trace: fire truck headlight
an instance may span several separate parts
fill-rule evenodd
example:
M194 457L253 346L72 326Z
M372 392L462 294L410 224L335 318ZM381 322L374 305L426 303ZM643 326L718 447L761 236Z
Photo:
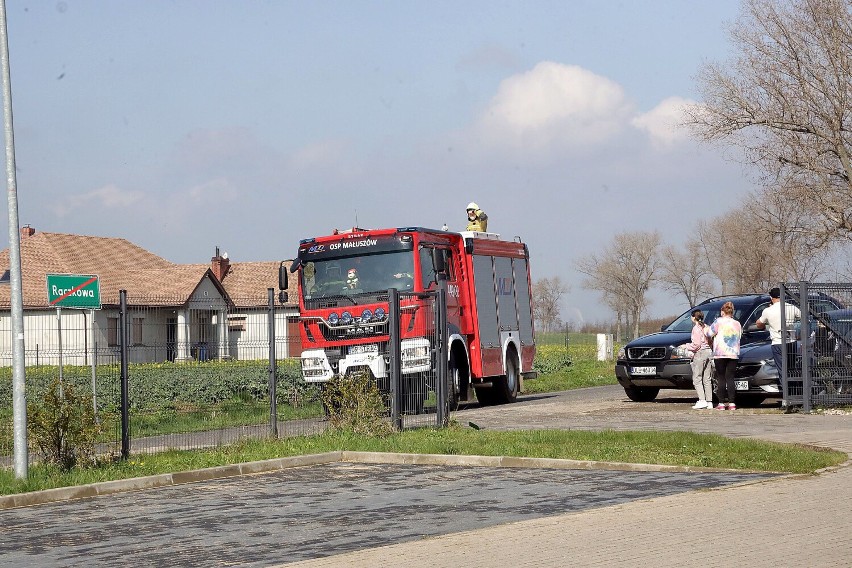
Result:
M337 325L339 321L339 317L337 313L333 312L328 316L327 320L329 324L333 325Z
M352 316L350 312L348 311L344 311L341 316L341 321L344 325L348 325L352 323Z
M301 365L303 370L314 369L318 368L322 369L323 365L323 358L317 357L306 357L301 359Z
M404 341L401 347L401 368L410 372L426 370L431 366L430 355L430 349L428 341L422 339L416 340Z
M370 309L364 309L362 313L360 318L362 322L367 322L371 320L373 315Z
M383 320L385 317L386 313L384 309L380 307L375 309L375 319L379 321Z

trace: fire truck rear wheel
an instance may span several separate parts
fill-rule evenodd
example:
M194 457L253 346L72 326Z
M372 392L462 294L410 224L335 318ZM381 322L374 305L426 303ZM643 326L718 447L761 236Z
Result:
M494 383L498 400L502 403L508 403L515 402L517 398L519 387L519 366L517 356L512 349L507 355L506 366L506 374Z
M507 353L506 368L506 375L494 378L492 382L493 386L487 393L480 390L477 391L477 396L482 405L501 404L515 402L517 398L519 386L519 366L517 356L513 349Z

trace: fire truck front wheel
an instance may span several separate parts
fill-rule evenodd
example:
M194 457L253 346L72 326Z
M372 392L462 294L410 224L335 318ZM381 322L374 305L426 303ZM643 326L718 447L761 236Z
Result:
M458 410L459 404L459 396L456 389L460 389L461 381L461 372L455 353L450 358L447 375L448 381L448 399L449 409L452 411Z

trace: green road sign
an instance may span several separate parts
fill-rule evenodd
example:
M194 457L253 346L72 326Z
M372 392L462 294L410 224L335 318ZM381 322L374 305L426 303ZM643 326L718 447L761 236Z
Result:
M47 289L49 305L58 307L73 308L101 309L99 282L97 276L88 275L47 274Z

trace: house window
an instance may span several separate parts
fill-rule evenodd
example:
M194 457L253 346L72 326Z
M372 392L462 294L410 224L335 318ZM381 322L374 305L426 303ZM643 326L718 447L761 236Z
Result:
M143 324L144 318L132 318L132 345L143 345Z
M118 333L119 325L119 318L115 317L107 317L107 340L108 346L119 346L119 337Z
M245 331L247 318L246 316L228 316L228 327L229 331Z
M211 336L211 320L209 315L199 315L198 320L199 330L198 328L199 335L198 340L205 343L208 342Z

